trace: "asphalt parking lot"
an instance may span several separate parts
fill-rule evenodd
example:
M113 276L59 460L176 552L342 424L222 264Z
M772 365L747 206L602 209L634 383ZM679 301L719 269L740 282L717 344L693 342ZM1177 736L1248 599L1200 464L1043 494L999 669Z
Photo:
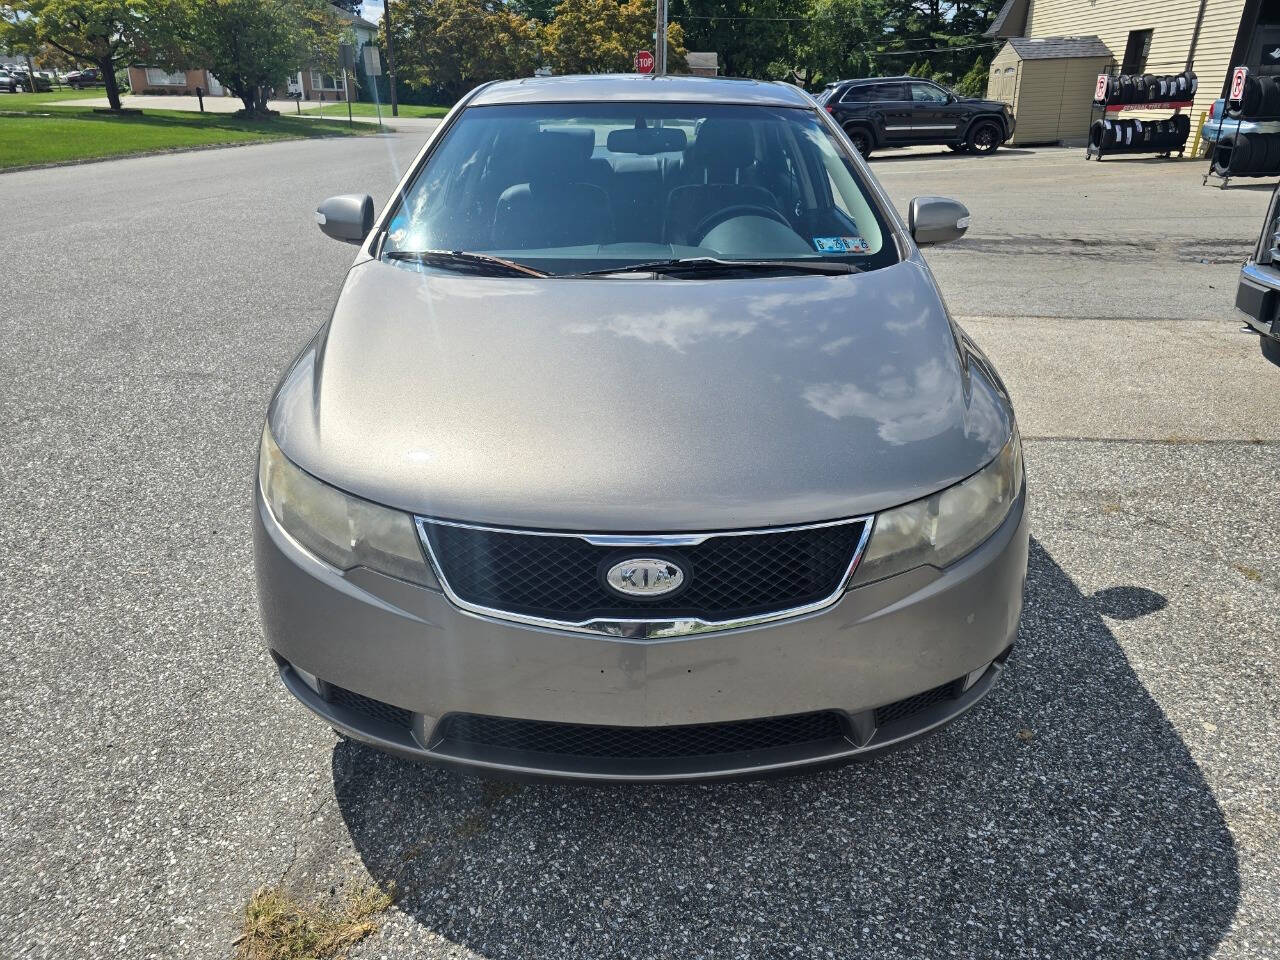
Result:
M381 204L422 138L411 135L259 146L0 175L9 257L0 272L0 557L0 685L7 745L0 755L0 954L10 957L228 957L251 891L279 880L308 898L375 881L396 889L396 904L353 957L904 957L1274 957L1280 954L1280 588L1275 489L1280 433L1272 408L1280 376L1230 317L1236 272L1259 228L1270 186L1200 187L1201 164L1118 158L1087 164L1078 150L1004 151L985 159L926 149L876 158L872 167L902 209L913 194L951 195L970 205L974 225L964 241L928 253L952 311L990 353L1013 392L1025 441L1034 538L1023 626L1012 664L987 701L937 736L870 762L784 780L684 787L507 786L404 763L339 740L286 696L260 643L248 537L251 478L262 414L278 373L327 315L353 250L321 237L311 217L317 199L367 189Z

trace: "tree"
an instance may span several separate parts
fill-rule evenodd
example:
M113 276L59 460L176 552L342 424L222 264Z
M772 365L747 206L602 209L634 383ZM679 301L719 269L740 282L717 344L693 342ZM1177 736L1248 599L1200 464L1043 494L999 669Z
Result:
M555 7L554 17L543 33L548 62L558 74L581 73L624 72L632 70L634 57L638 51L650 48L657 13L650 0L564 0ZM669 71L679 71L687 68L682 25L672 23L668 25L667 47Z
M967 68L975 45L987 44L988 52L995 48L982 35L1002 5L1002 0L885 0L884 51L903 51L899 54L880 57L880 66L891 72L898 72L925 57L927 62L916 65L917 71L929 67L931 79L950 84Z
M980 56L975 59L971 68L957 83L954 91L961 96L976 97L984 97L986 92L989 57Z
M77 62L91 62L100 72L111 109L119 111L122 105L115 71L126 66L143 45L153 4L150 0L15 0L0 6L0 36L7 42L31 45L46 44Z
M548 23L553 19L558 0L508 0L508 7L515 13L538 22L544 25Z
M791 79L808 89L815 89L838 79L872 75L874 62L868 55L881 44L884 15L884 0L813 0L810 10L810 19L796 47Z
M670 19L684 26L686 46L692 50L717 52L725 74L758 78L776 77L779 64L793 63L805 34L809 11L809 0L670 0Z
M175 66L197 65L208 68L243 103L245 115L266 114L267 91L287 75L326 56L336 58L336 44L341 25L332 7L323 0L170 0L163 11L165 23L156 30L163 39L149 51L154 59L163 60Z
M398 77L413 86L434 88L439 96L454 101L476 85L492 80L531 75L542 59L538 24L508 8L501 0L396 0L393 38ZM381 29L384 48L386 43L386 18Z

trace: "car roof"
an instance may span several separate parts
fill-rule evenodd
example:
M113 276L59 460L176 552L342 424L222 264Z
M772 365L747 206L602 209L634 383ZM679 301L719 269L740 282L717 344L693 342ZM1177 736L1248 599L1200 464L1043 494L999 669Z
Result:
M725 77L703 77L683 75L596 74L598 75L535 77L495 82L479 89L467 106L524 103L587 102L697 102L751 104L812 108L812 103L803 91L789 84Z
M906 75L899 75L897 76L891 76L838 80L828 86L842 86L873 83L917 81L929 83L934 83L930 78Z

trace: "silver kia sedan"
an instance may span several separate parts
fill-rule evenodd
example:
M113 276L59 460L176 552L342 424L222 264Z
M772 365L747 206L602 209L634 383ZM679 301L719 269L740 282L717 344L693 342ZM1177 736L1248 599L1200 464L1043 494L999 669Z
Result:
M286 371L270 403L260 447L255 516L256 568L265 638L287 689L341 734L407 757L512 776L658 781L751 775L847 761L936 729L976 704L996 683L1017 633L1029 549L1021 445L1008 393L988 360L951 318L917 246L961 237L969 215L956 201L917 197L905 224L843 134L807 95L791 86L721 78L594 76L529 79L481 86L456 106L431 137L378 217L368 196L331 197L316 212L322 231L360 246L330 319Z

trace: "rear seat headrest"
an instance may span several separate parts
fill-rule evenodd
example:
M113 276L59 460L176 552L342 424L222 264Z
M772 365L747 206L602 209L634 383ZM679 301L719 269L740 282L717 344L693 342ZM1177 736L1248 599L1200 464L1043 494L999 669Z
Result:
M551 159L560 164L584 162L592 157L595 145L595 130L571 127L549 127L543 129L533 137L531 148L535 157L539 159Z
M746 120L714 118L709 118L700 126L691 149L691 159L702 165L722 167L739 167L748 165L755 160L755 139L751 125Z

